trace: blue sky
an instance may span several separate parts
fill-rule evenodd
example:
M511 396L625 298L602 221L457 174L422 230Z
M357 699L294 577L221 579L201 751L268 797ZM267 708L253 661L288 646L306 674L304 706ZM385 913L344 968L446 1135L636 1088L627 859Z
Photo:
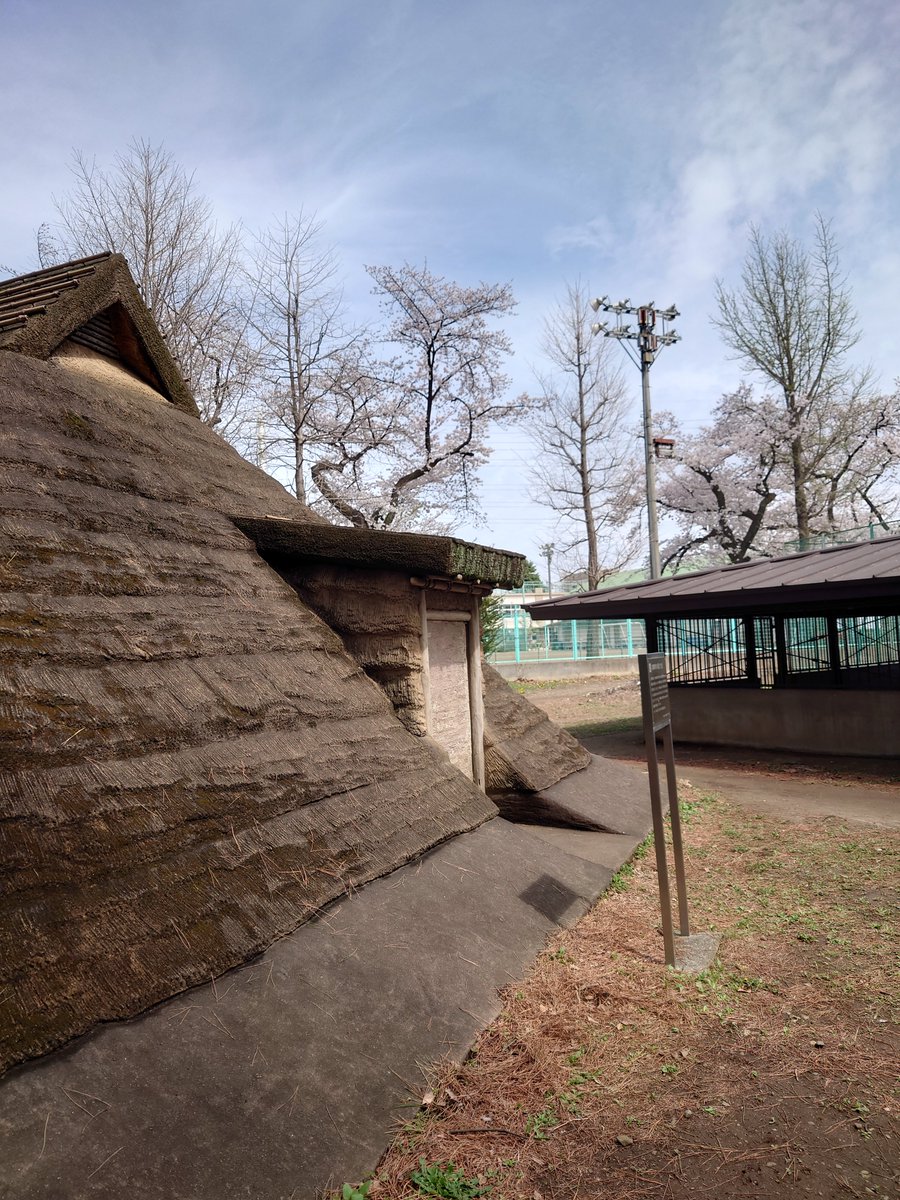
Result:
M195 176L221 219L258 227L286 211L317 211L342 259L348 303L360 318L372 310L364 264L419 262L462 282L511 280L520 308L508 327L516 349L512 370L516 390L532 387L542 320L568 281L579 277L597 292L679 304L681 343L663 354L653 371L654 406L673 409L695 428L738 375L709 324L716 275L736 280L750 221L807 235L816 209L832 219L865 331L859 353L891 387L898 368L895 301L900 279L900 83L900 6L890 0L632 0L631 4L553 0L290 0L183 0L136 4L121 0L5 0L3 7L3 203L0 215L0 263L22 271L35 267L34 230L53 215L51 196L65 191L73 147L106 163L135 136L164 143ZM470 537L530 553L554 534L552 516L528 500L527 466L534 453L525 431L517 429L496 435L494 456L482 479L487 525L463 529ZM639 401L639 373L626 362L636 415Z

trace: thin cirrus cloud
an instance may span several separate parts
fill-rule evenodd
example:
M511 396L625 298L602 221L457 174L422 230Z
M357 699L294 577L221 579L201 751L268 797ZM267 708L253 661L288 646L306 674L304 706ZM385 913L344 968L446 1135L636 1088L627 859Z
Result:
M873 32L861 6L806 1L787 6L772 0L759 0L752 5L733 5L721 32L724 55L708 80L696 112L693 132L678 174L675 206L670 216L679 247L672 264L682 279L702 279L725 268L743 253L743 237L734 238L748 220L766 224L808 227L811 208L819 207L843 221L858 222L870 198L883 186L898 145L889 110L897 95L888 55L866 53Z

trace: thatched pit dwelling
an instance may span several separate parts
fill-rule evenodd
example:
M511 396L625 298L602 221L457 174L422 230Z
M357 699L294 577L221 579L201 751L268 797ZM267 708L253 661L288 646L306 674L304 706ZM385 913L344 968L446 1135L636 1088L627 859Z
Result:
M452 539L310 524L276 518L248 519L237 517L234 522L252 540L263 557L317 614L339 633L348 651L391 700L398 718L413 735L428 735L444 747L455 766L489 793L511 815L527 795L547 787L588 764L590 757L571 736L554 725L535 707L518 697L498 674L483 663L480 649L479 600L496 586L517 586L521 581L523 557Z
M505 813L541 817L539 793L584 770L590 756L480 664L477 601L492 585L516 583L522 558L448 539L333 528L201 423L193 401L120 256L100 255L0 283L0 374L3 490L0 499L0 831L4 865L0 898L0 1133L8 1149L0 1180L21 1196L95 1195L284 1195L311 1196L328 1172L369 1166L397 1100L388 1095L384 1062L373 1069L365 1115L333 1098L341 1058L356 1037L371 1046L360 1006L373 971L386 971L379 993L391 995L405 969L388 940L342 1020L341 1037L327 1053L319 1046L313 993L296 989L239 1016L257 1049L287 1013L292 1021L261 1087L273 1090L269 1116L255 1119L215 1106L212 1095L247 1094L248 1057L226 1059L164 1025L185 989L206 985L230 971L237 997L249 976L233 971L257 955L294 955L306 987L340 990L354 967L336 954L324 906L391 872L411 907L441 905L443 843L491 881L458 902L468 921L511 919L492 956L506 970L526 962L553 924L578 914L609 875L500 820L484 786L503 800ZM282 1135L266 1129L290 1065L309 1074L303 1094L311 1134L282 1161L271 1147ZM194 1087L209 1151L180 1191L162 1169L182 1124L171 1117ZM362 929L394 901L372 883L341 910L348 927ZM440 993L423 1000L429 1032L438 1017L460 1045L482 1022L443 1014ZM345 1126L363 1130L346 1143L317 1119L325 1087ZM126 1061L143 1064L125 1099L111 1100ZM257 1146L272 1170L271 1185L254 1191ZM95 1179L108 1137L128 1145ZM492 997L499 981L487 970L466 984ZM423 1018L412 1061L431 1052ZM573 824L602 828L575 801ZM548 810L565 819L565 804L548 797Z

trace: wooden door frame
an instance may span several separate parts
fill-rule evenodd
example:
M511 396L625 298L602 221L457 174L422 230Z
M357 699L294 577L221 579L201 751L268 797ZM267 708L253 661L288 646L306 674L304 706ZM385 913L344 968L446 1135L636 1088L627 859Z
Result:
M486 781L484 746L484 717L481 660L480 602L479 596L472 596L469 610L440 610L427 608L427 590L423 588L420 594L420 609L424 706L427 733L431 736L433 728L428 629L428 620L461 621L466 623L466 649L469 695L470 732L471 740L473 782L484 792Z

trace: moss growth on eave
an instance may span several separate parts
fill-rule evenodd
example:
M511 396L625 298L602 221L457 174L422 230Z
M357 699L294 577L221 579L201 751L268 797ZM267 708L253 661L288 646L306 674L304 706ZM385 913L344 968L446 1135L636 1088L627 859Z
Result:
M451 562L449 574L462 575L464 579L471 580L489 581L505 587L520 587L524 581L525 560L524 556L471 543L449 539L445 539L451 543Z
M394 569L419 575L437 575L504 587L520 587L524 574L525 556L446 537L335 526L236 515L232 518L239 529L252 540L261 554L272 561L292 563L305 558L373 568Z

